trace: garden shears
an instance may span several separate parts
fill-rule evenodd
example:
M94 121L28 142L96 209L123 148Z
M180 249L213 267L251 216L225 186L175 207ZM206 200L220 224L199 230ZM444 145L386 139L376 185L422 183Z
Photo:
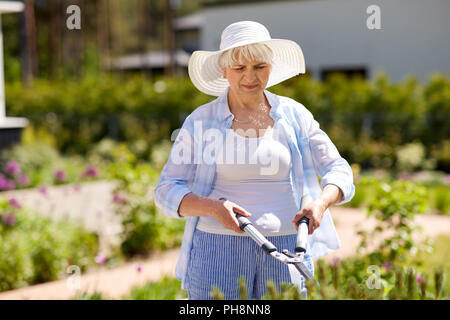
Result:
M240 229L244 231L269 255L281 262L287 265L291 264L307 279L315 279L313 274L307 267L304 262L304 255L306 254L309 219L304 216L298 223L298 229L295 249L295 253L292 253L285 249L280 252L278 250L273 243L272 243L255 228L249 219L239 214L236 214ZM301 198L301 210L307 204L313 200L311 196L306 195ZM218 200L228 200L223 197Z

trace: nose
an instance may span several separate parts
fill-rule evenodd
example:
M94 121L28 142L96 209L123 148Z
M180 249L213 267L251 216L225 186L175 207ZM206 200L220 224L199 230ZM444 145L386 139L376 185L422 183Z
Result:
M254 70L252 69L254 68L247 68L245 72L244 71L244 76L249 82L254 80L255 78L256 80L256 74Z

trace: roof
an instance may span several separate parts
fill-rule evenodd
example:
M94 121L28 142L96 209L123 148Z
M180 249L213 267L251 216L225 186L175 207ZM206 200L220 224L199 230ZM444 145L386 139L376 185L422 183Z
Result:
M203 7L226 6L229 5L253 3L272 2L273 3L289 1L305 1L303 0L206 0L204 1L203 2Z
M19 12L20 12L24 10L24 4L20 1L0 1L0 14L6 13Z
M166 67L169 63L169 56L167 51L153 51L148 53L140 54L134 54L112 59L111 66L112 69L129 69L152 68L162 68ZM189 54L182 50L177 50L174 54L175 65L187 67L190 56Z
M204 16L200 13L196 13L189 15L180 17L174 20L173 24L173 28L178 31L181 30L200 29L204 24Z

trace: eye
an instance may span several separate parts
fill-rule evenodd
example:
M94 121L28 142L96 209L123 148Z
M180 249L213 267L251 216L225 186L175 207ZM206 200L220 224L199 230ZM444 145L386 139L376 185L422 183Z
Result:
M266 65L259 65L255 67L258 69L262 69L266 67Z
M233 70L237 70L240 71L244 69L244 67L242 66L238 67L233 67Z

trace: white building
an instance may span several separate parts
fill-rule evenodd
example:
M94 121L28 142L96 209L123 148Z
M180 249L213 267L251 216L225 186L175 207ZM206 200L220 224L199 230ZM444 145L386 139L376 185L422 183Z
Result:
M399 81L409 74L415 74L420 80L425 81L430 73L437 71L450 75L450 0L301 0L263 1L216 1L206 5L200 12L190 17L186 17L179 24L192 31L199 28L199 49L218 50L222 30L231 23L242 20L253 20L264 24L271 33L272 38L285 38L295 41L302 47L306 63L307 71L317 78L321 78L329 72L335 70L359 73L371 79L378 70L386 71L392 81ZM373 18L373 12L367 13L367 8L372 5L377 5L380 10L381 29L368 29L367 20Z

